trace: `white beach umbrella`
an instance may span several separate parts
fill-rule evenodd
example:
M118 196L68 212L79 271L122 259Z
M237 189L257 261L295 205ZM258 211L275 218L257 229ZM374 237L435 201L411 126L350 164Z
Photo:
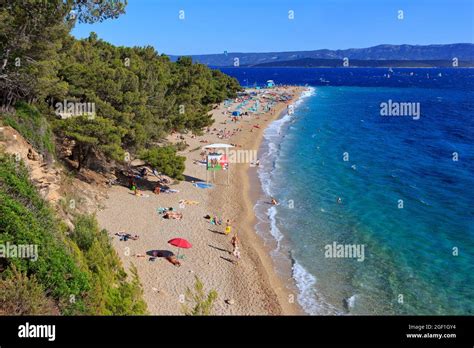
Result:
M217 144L212 144L204 146L203 149L220 148L231 148L235 146L229 144L215 143Z

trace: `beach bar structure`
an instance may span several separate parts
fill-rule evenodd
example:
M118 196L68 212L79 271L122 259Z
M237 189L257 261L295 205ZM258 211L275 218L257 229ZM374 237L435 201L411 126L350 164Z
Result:
M229 183L229 161L228 150L234 147L233 145L218 143L204 146L203 149L208 151L211 150L206 157L206 183L208 183L209 172L213 172L213 178L215 181L215 175L216 171L223 170L227 170L227 186Z

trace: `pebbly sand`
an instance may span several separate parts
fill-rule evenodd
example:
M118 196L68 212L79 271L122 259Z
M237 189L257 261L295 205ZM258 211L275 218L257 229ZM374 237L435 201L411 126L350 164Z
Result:
M238 150L258 150L263 137L263 132L268 124L279 117L285 109L301 95L303 87L276 87L271 91L278 94L284 93L294 95L291 102L279 102L268 112L259 115L245 116L238 123L230 122L230 116L222 114L227 107L232 112L238 103L234 102L230 105L221 104L212 112L215 123L210 127L211 131L201 136L178 134L169 137L170 142L185 141L189 146L179 154L186 156L186 180L170 187L180 192L156 195L142 187L144 196L135 196L125 187L115 186L110 189L103 208L96 213L101 227L107 229L113 240L113 244L127 269L132 263L136 266L150 314L155 315L180 315L186 287L193 287L195 274L202 280L207 291L215 289L219 295L212 314L221 315L290 315L303 314L289 285L275 274L269 251L255 231L254 200L251 191L260 191L260 187L250 187L259 183L254 177L251 181L249 175L255 175L255 168L251 168L249 163L231 164L229 173L230 185L226 185L227 171L218 172L212 189L201 189L194 186L192 181L206 181L206 167L196 163L200 158L201 147L213 143L239 144ZM192 244L191 249L180 249L180 255L185 254L180 267L175 266L160 256L151 262L148 253L156 249L177 254L177 249L166 242L175 237L184 238ZM156 212L159 207L172 207L184 214L181 220L164 219ZM232 254L231 237L237 232L240 243L241 258L237 260ZM138 240L121 241L115 235L118 231L140 236ZM228 138L220 139L214 129L221 130L225 129L231 134L237 128L243 129ZM216 215L225 222L221 225L211 225L204 216ZM223 234L227 218L232 221L232 232L228 235ZM180 205L179 200L195 201L200 203ZM261 98L261 108L268 102ZM245 109L253 104L249 103Z

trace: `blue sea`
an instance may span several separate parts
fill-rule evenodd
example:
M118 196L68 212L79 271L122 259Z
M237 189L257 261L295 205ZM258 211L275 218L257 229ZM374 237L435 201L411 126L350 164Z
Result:
M284 116L265 130L265 140L259 152L260 164L258 173L264 193L254 209L258 218L257 232L273 247L272 255L279 273L292 279L296 299L308 314L352 315L474 315L474 69L383 69L251 68L228 68L221 71L237 78L242 85L262 85L270 78L278 84L306 85L309 89L297 103L294 114ZM381 103L416 103L419 107L419 116L381 116ZM272 195L281 203L272 207L268 202ZM342 255L328 252L340 247L344 248Z

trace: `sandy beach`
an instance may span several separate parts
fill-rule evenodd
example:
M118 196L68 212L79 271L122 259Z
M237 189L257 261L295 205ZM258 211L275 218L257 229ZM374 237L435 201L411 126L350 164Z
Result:
M201 137L188 134L175 134L169 137L170 142L186 142L189 146L179 154L186 156L186 180L169 187L180 192L155 194L138 182L143 196L135 196L127 187L113 186L108 193L108 198L96 215L101 227L107 229L113 240L113 244L127 269L133 264L136 268L144 289L144 297L151 315L181 315L186 287L193 287L195 275L199 277L207 290L215 289L219 295L212 313L218 315L289 315L304 314L296 303L296 296L287 282L276 275L268 249L255 231L255 218L253 209L255 202L255 193L261 190L255 177L256 169L248 163L231 163L229 172L223 171L216 173L215 179L209 176L214 187L203 189L194 186L195 182L206 181L206 166L200 163L202 147L214 143L236 144L235 150L247 150L254 154L259 148L263 137L263 132L267 125L280 116L301 94L303 87L289 87L246 91L254 96L242 105L242 100L223 103L217 106L212 112L215 122ZM187 239L193 246L189 249L180 249L181 267L176 267L164 257L151 257L153 250L160 250L159 255L177 254L177 249L166 242L176 237ZM182 220L164 219L157 209L172 207L183 215ZM237 117L234 123L229 115L240 103L242 112L254 107L255 112L247 116ZM232 253L231 237L238 234L241 256L238 260ZM123 232L140 236L137 240L120 241L114 233ZM216 216L223 221L222 225L211 224L205 215ZM231 220L232 232L228 235L224 234L226 219ZM276 102L281 95L293 98ZM157 178L149 174L151 185ZM275 97L276 101L269 101L268 96ZM258 99L258 107L254 106Z

